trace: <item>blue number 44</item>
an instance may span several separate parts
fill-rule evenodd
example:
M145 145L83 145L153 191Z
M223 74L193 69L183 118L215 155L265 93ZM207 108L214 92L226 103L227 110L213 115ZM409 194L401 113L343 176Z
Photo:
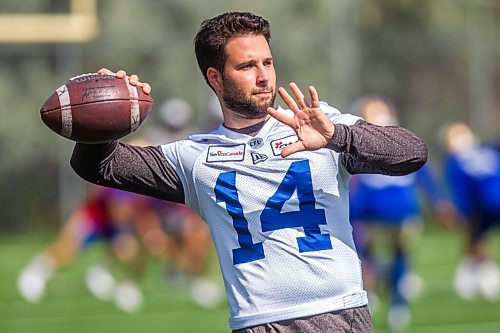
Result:
M297 238L299 252L308 252L332 249L331 241L329 234L322 234L319 225L327 224L324 209L316 209L309 163L308 159L292 163L275 193L268 200L260 216L262 231L267 232L288 228L302 227L306 236ZM248 224L238 197L236 186L236 170L219 174L214 191L217 202L225 202L227 210L233 221L233 225L237 233L240 248L233 249L233 264L240 264L265 258L265 255L262 242L253 243L252 236L249 231ZM282 212L283 205L291 198L296 190L300 210L288 212Z

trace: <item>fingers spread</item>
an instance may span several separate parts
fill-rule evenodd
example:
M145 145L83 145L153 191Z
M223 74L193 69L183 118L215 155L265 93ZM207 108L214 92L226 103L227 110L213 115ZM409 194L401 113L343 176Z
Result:
M291 96L284 88L280 87L278 91L283 100L296 115L301 110L312 108L320 108L320 106L318 94L314 86L309 86L308 90L311 97L311 104L308 103L304 95L296 83L292 82L289 85L294 97L293 99Z
M305 146L303 145L302 141L298 141L284 148L281 153L281 156L284 158L294 153L300 152L305 150Z
M296 102L295 101L288 93L284 88L280 87L278 90L278 91L280 95L283 100L294 113L296 113L300 111L300 109Z
M320 108L320 103L318 94L314 86L309 86L309 88L308 88L311 98L311 107L314 108Z
M294 126L295 128L295 123L294 118L291 117L283 113L278 112L277 110L271 107L270 107L265 111L274 118L283 123L293 128Z
M299 107L299 109L303 109L308 108L308 105L305 99L305 97L296 83L293 82L289 84L289 85L294 95L296 100Z

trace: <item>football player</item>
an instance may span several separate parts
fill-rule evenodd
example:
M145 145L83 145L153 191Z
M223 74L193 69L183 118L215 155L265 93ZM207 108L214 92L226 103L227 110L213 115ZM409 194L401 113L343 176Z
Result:
M356 244L362 261L364 282L370 299L370 308L375 309L379 301L377 291L388 290L390 295L390 305L387 321L391 328L400 329L408 325L410 318L409 302L422 290L422 279L412 272L410 256L410 247L418 240L423 224L423 208L422 199L426 199L440 221L450 225L453 212L451 205L445 197L443 189L428 161L423 167L414 173L401 176L391 176L376 174L364 174L354 175L350 185L350 218L354 228ZM366 95L354 102L354 111L370 123L382 126L397 126L399 122L396 110L392 102L382 96Z
M266 19L251 13L229 12L204 21L195 38L195 52L203 77L218 97L224 121L213 133L190 135L188 139L157 146L138 147L117 141L91 145L77 143L70 161L74 170L86 180L103 185L132 191L188 205L208 223L218 256L228 299L230 315L229 325L236 332L298 332L311 331L334 332L345 328L353 332L369 332L373 330L365 292L362 286L361 267L354 243L348 216L348 182L351 174L362 173L406 174L418 170L427 160L427 146L411 132L401 127L386 128L370 124L355 116L342 113L326 103L321 102L314 87L309 87L307 99L296 84L290 83L291 95L283 88L277 89L274 61L270 48L270 27ZM142 86L143 92L150 93L151 87L131 74L130 83ZM288 108L275 107L276 91ZM125 71L116 72L117 77L126 77ZM114 73L103 68L100 73Z
M492 228L499 225L500 221L500 151L493 145L480 144L478 139L469 126L461 122L455 122L442 127L442 142L446 151L444 163L444 171L453 201L461 215L465 227L467 243L464 257L456 269L454 280L454 287L458 295L466 299L471 299L478 296L491 300L496 300L500 295L500 272L498 266L493 260L487 245L487 236Z
M96 264L89 267L86 273L86 284L93 295L102 300L114 300L119 308L128 312L132 312L138 309L142 302L142 293L139 288L137 281L142 274L144 267L144 252L134 229L134 219L146 220L155 217L150 214L145 197L122 191L92 185L87 195L77 206L64 225L56 240L35 256L21 272L18 279L18 289L21 295L25 300L35 303L41 301L45 293L47 283L55 273L64 267L73 263L81 252L99 242L105 243L110 257L113 263L119 263L125 267L127 277L122 281L116 281L112 273L109 260L106 264Z

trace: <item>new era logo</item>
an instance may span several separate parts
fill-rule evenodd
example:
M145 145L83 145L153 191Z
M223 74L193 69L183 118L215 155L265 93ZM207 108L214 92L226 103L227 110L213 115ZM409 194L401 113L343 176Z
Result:
M254 165L264 161L268 159L268 157L267 155L253 152L251 152L251 154L252 160Z

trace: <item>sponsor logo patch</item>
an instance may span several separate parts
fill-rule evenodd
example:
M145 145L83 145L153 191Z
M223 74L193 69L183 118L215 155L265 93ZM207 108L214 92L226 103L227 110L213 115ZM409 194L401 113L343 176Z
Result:
M292 135L287 137L286 137L275 140L270 143L274 155L276 156L280 155L282 150L286 147L294 143L299 139L296 135Z
M215 162L238 161L243 161L245 154L245 144L239 144L241 145L229 146L210 146L208 149L207 158L207 162Z
M259 163L267 160L268 158L268 156L267 155L253 152L251 152L251 155L254 166L255 165Z
M261 148L264 144L264 140L261 138L257 137L249 140L247 144L252 148L255 149Z

